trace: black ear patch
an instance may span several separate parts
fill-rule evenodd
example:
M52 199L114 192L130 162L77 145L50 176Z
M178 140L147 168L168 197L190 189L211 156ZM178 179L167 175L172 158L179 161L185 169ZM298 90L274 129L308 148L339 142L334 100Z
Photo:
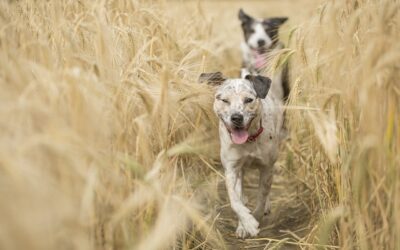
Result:
M215 86L222 84L226 79L221 72L216 72L212 73L204 73L200 74L199 79L199 81L200 83L207 82L207 84Z
M252 33L254 33L254 28L253 30L252 26L254 22L254 19L243 11L244 10L240 9L239 12L238 16L241 22L241 25L243 32L245 40L246 41L248 41L249 38Z
M288 19L288 17L271 17L273 18L268 18L263 21L263 23L264 23L272 27L276 27L276 28L284 24Z
M282 25L289 19L286 17L274 17L270 18L264 19L262 23L268 36L273 40L273 43L276 43L278 40L278 31L281 25Z
M253 21L253 18L245 13L242 8L241 10L240 8L238 16L240 20L243 24L245 23L249 23Z
M267 95L271 85L271 80L270 78L258 75L254 76L255 75L246 75L245 79L250 80L248 81L252 82L258 98L264 99Z

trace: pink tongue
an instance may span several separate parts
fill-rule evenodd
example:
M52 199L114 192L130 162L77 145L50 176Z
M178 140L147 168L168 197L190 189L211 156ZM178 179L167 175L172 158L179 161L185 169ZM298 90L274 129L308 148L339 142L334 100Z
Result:
M235 144L242 144L246 142L249 136L248 132L244 129L237 129L239 130L234 129L236 130L232 130L231 134L232 140Z
M256 59L255 57L256 61L255 59L256 68L262 68L265 64L265 60L263 59L265 59L263 55L258 53L255 53Z

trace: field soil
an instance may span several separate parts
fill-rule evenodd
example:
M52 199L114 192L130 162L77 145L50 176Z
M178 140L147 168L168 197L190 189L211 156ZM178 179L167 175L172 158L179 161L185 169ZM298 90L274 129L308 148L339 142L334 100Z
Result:
M308 226L311 214L306 201L300 200L298 197L296 188L299 184L296 179L285 174L286 172L279 164L276 164L274 180L270 196L271 202L271 213L264 217L260 225L260 233L256 238L248 239L239 239L235 236L235 232L237 225L237 219L229 204L229 200L223 180L219 182L218 194L219 200L216 211L218 215L217 228L222 234L226 242L228 249L269 249L268 246L275 246L279 245L278 249L298 249L298 247L292 244L293 240L304 237L310 230ZM248 199L247 206L253 209L256 203L256 196L258 188L258 169L246 169L244 183L245 195Z

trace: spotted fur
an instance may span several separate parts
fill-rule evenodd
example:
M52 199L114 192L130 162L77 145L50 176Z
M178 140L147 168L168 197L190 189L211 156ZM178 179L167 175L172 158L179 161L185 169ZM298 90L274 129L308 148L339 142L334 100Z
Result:
M281 138L280 134L283 120L282 100L276 97L274 93L268 91L271 81L261 76L253 76L246 79L229 79L225 78L216 88L214 104L214 110L220 119L219 128L219 133L221 145L220 151L221 161L224 168L226 180L226 186L233 211L237 214L238 220L238 226L236 230L237 237L244 238L250 236L256 236L259 232L259 224L263 216L270 211L269 194L272 183L274 162L277 160ZM248 167L255 167L259 169L260 173L259 189L257 197L257 203L253 212L244 203L243 187L242 183L243 179L243 169ZM233 143L229 129L232 125L229 118L236 113L243 114L244 122L248 128L249 132L253 134L262 126L264 130L255 141L245 143L240 145ZM255 98L251 103L245 103L245 98ZM265 95L262 92L266 90L262 88L267 88ZM265 85L256 87L256 84Z

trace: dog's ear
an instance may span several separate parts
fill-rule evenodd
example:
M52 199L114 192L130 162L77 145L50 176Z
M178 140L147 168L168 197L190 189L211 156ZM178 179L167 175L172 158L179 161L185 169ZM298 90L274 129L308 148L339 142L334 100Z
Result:
M270 78L258 75L257 76L251 75L246 75L245 78L246 79L253 83L254 88L256 92L258 98L264 99L267 95L271 85L271 80Z
M253 19L252 17L246 14L243 10L244 9L240 9L239 12L238 16L241 22L243 23L247 23L252 21Z
M279 27L285 23L288 19L288 17L274 17L272 18L268 18L263 21L263 23L264 23L270 26L275 27Z
M210 85L216 86L222 84L226 79L221 72L215 72L213 73L202 73L199 77L199 82L201 83L206 82Z

